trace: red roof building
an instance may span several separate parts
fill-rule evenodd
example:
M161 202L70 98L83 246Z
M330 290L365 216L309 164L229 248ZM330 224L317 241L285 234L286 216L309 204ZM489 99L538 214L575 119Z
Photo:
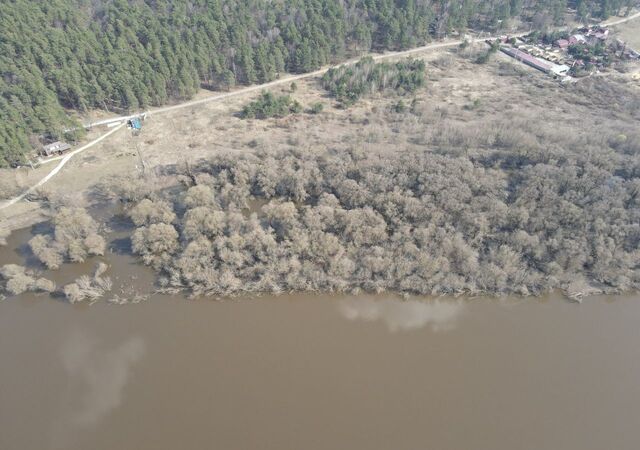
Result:
M569 37L568 41L570 45L572 45L580 43L586 43L586 39L583 35L579 34L577 34Z
M501 47L501 51L510 56L528 65L548 74L555 65L551 63L534 57L518 49L510 47Z

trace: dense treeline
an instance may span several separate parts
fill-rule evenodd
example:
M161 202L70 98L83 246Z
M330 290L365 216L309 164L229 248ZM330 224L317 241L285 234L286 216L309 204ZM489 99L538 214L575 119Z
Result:
M120 198L145 197L130 209L130 216L137 228L132 238L132 249L162 274L161 284L169 290L186 289L195 294L224 295L292 291L396 291L421 294L500 293L538 294L558 287L575 294L606 291L615 292L640 288L640 183L636 175L626 175L610 160L602 165L587 157L561 162L531 162L517 171L504 170L492 163L413 150L384 155L324 150L299 152L291 150L271 153L221 155L196 168L190 166L182 179L187 189L162 198L160 193L147 190L132 196L134 189L119 181Z
M625 11L628 13L631 7L635 4L635 0L571 0L566 4L577 11L576 12L577 18L584 20L591 18L601 18L605 19L612 15L622 15Z
M567 0L540 0L526 3L526 11L521 0L455 0L444 2L429 0L289 0L275 2L264 0L55 0L38 2L17 0L1 4L0 25L0 167L21 160L26 150L36 145L40 137L51 139L61 137L71 125L64 108L82 111L95 107L111 111L132 110L190 97L202 85L218 88L272 80L284 71L305 72L361 51L408 48L468 26L485 29L495 28L512 16L521 15L548 23L561 22ZM618 11L627 0L581 0L585 14L601 16Z

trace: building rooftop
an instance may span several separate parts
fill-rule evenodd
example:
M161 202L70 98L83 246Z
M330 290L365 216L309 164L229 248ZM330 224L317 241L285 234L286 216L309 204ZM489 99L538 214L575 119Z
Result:
M42 153L47 156L56 153L60 153L71 149L71 145L65 142L59 141L54 142L42 147Z

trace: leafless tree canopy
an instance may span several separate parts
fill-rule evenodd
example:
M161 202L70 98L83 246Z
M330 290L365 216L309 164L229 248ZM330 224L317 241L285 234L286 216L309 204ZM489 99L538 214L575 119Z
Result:
M72 283L65 285L62 290L64 295L70 303L80 302L86 300L94 302L103 296L112 289L112 282L111 278L107 276L103 276L108 269L107 264L100 262L96 268L93 277L86 275L82 275Z
M31 248L36 257L50 269L57 269L66 259L73 262L81 262L91 255L103 255L106 247L104 239L98 232L98 225L88 213L83 208L74 208L62 207L54 217L52 221L54 228L53 236L41 234L34 236L29 242Z
M13 264L6 264L0 268L0 279L4 281L4 290L11 295L18 295L24 292L30 291L35 292L52 292L57 288L54 282L45 278L38 277L34 271L25 268L25 267Z
M530 161L519 170L505 171L493 162L410 150L385 155L323 150L306 152L286 151L269 154L221 155L190 170L191 187L162 201L141 200L131 211L131 218L138 227L132 238L134 251L161 274L161 284L168 290L186 289L196 295L206 294L222 296L281 291L396 291L419 294L500 293L538 294L552 289L579 286L598 291L614 292L640 288L640 182L609 159L602 162L591 156L573 156L558 164L546 160Z

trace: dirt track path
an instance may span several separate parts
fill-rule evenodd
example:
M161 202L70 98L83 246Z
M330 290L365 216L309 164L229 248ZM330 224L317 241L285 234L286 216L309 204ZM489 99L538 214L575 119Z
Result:
M625 18L612 20L613 21L606 21L601 23L600 25L603 26L614 26L634 19L640 17L640 12L638 12Z
M148 116L161 114L214 101L218 101L233 97L244 95L251 92L259 91L298 80L314 77L321 75L328 71L332 66L328 66L315 71L302 74L288 76L266 83L247 87L231 92L213 95L202 99L187 102L176 105L152 109L145 112L132 115L115 117L95 122L87 123L85 127L91 127L110 124L118 122L122 122L145 113ZM459 45L464 41L456 40L430 44L412 49L403 51L372 55L374 60L378 60L396 57L401 57L416 53L437 49L451 47ZM360 57L345 61L340 64L352 64L358 61ZM494 37L486 37L481 40L496 38ZM524 33L513 36L525 35Z
M123 125L119 125L110 131L102 135L96 139L73 151L64 156L55 168L54 168L44 177L21 194L7 201L0 205L0 210L8 207L20 201L39 187L43 185L59 172L73 156L95 145L120 129Z

